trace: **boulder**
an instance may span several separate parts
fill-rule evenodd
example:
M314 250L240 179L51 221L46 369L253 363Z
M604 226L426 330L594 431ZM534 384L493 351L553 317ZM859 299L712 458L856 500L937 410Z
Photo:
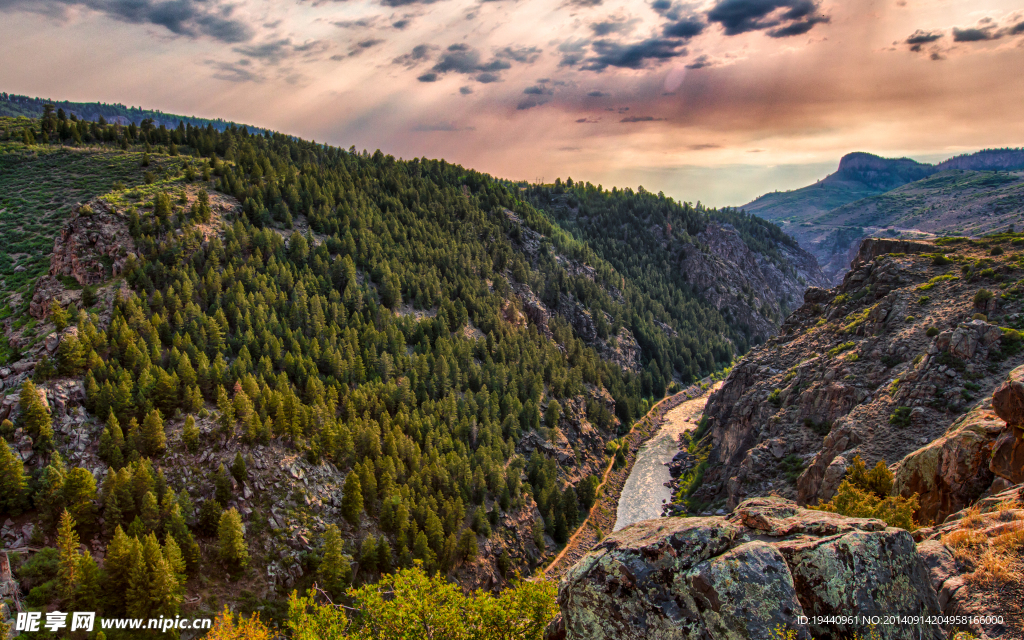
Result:
M799 638L830 638L870 632L866 626L820 626L813 622L813 616L872 614L933 615L940 611L928 569L908 532L888 527L880 520L851 518L797 507L796 503L780 498L759 498L745 501L728 517L668 518L637 523L607 537L565 574L558 591L567 639L695 639L699 638L772 639L777 627L794 630ZM940 627L923 624L876 628L882 639L944 638ZM801 616L812 617L811 622L801 625Z

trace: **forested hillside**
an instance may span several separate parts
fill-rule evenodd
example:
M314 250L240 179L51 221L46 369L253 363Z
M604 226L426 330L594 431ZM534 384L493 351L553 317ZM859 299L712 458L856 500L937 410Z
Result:
M713 357L720 360L734 344L740 353L771 336L790 310L799 304L804 288L825 283L814 259L774 224L733 209L713 209L640 190L603 189L588 183L573 183L571 178L564 184L523 187L531 203L548 213L563 228L633 282L654 303L651 307L638 300L636 304L643 312L633 328L645 352L664 353L677 371L686 372L688 361L694 377L701 362L693 363L690 353L700 353L702 344L711 348ZM673 350L666 337L674 330L694 336ZM670 326L668 334L661 325Z
M641 246L631 256L590 229L554 219L505 182L441 161L346 150L242 128L102 124L49 108L42 119L0 118L1 220L4 226L2 390L3 450L8 546L64 544L66 561L89 569L70 577L40 554L15 571L31 606L73 605L95 588L104 614L171 615L189 598L206 608L227 601L280 613L283 593L316 582L342 597L346 585L372 582L396 568L418 566L471 586L497 587L555 554L594 499L594 486L606 460L605 447L672 384L693 381L725 365L750 342L715 306L689 289L664 252ZM628 209L659 201L680 233L701 235L710 222L734 227L736 236L788 269L778 230L743 215L695 209L644 193L596 191L594 197ZM92 544L97 564L73 551L72 535ZM125 589L131 572L149 575L149 587Z

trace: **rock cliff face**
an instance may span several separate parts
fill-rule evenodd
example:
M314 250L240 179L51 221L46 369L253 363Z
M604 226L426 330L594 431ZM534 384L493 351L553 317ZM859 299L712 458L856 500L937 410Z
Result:
M826 286L827 281L821 272L814 257L802 250L780 244L778 247L785 257L785 270L762 254L751 251L731 225L712 222L696 237L707 251L691 248L682 263L681 268L697 291L709 302L737 323L750 327L753 335L762 340L774 335L780 323L800 302L806 286Z
M50 276L71 276L82 286L98 284L121 274L129 255L134 254L134 242L128 229L124 214L116 211L101 199L96 199L80 207L76 215L68 222L54 242L54 249L51 259Z
M910 454L899 463L895 474L894 491L907 497L918 493L921 506L919 514L925 521L942 522L949 515L969 506L986 493L997 493L1003 488L1024 482L1024 366L1011 371L1009 378L996 389L991 400L980 404L954 423L943 436Z
M710 452L703 485L694 495L705 504L723 502L732 508L746 497L776 493L807 504L831 498L855 454L873 466L880 459L890 464L942 437L953 422L1002 382L1008 371L1023 360L1016 334L1005 329L1021 322L1016 262L991 253L997 241L937 246L920 243L896 245L867 241L842 284L831 290L809 289L804 304L783 324L780 334L742 360L707 404ZM929 254L886 253L893 250L919 251L930 248ZM987 320L971 319L978 313L987 314ZM1010 461L1021 454L1007 449ZM940 513L937 504L925 513ZM985 481L971 478L971 487ZM964 423L978 424L973 416Z
M563 577L558 594L567 639L627 639L770 638L777 627L796 631L798 638L833 639L869 631L866 625L835 625L801 624L801 617L870 614L934 615L940 610L926 567L910 534L873 519L857 519L798 508L794 503L776 497L746 500L729 517L671 518L641 522L614 533L599 544ZM937 625L878 626L882 638L943 638L945 634Z

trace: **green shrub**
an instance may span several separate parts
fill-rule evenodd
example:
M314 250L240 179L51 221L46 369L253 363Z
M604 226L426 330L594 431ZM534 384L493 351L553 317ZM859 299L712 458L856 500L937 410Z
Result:
M940 331L937 327L933 326L931 326L926 330L926 334L928 337L932 337L937 336L940 332Z
M850 341L841 344L829 350L826 354L830 357L834 357L840 353L844 352L855 347L857 343Z
M917 303L922 306L927 304L930 300L930 296L922 296L918 299Z
M893 425L902 428L909 426L911 421L911 414L912 410L910 407L900 406L890 415L889 422Z
M985 305L988 301L992 299L993 293L985 289L979 289L976 293L974 297L973 302L975 307L981 307Z
M1004 252L1003 248L1000 246L995 246L990 250L989 254L993 256L998 256L1003 254Z
M779 462L780 469L787 480L791 483L795 483L803 471L804 465L802 458L798 455L794 454L789 454Z
M856 456L840 486L837 494L831 501L808 508L832 512L851 517L870 518L880 519L890 526L912 531L919 527L913 519L913 514L919 507L917 494L907 498L889 495L892 489L893 474L886 466L882 460L869 472L860 456Z
M781 405L781 389L776 388L768 395L767 400L768 402L776 406Z

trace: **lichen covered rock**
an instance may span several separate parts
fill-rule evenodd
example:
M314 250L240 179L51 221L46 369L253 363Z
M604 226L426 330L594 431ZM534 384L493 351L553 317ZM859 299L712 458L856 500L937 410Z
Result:
M866 632L867 627L801 624L801 617L887 613L908 615L935 614L939 609L929 575L909 532L888 527L879 520L849 518L831 513L802 509L792 502L777 497L746 500L728 517L671 518L641 522L613 534L598 545L564 576L558 592L567 638L588 640L645 638L674 639L720 638L733 640L771 638L777 628L793 629L800 638L830 638ZM943 632L936 626L878 627L883 638L943 638Z

